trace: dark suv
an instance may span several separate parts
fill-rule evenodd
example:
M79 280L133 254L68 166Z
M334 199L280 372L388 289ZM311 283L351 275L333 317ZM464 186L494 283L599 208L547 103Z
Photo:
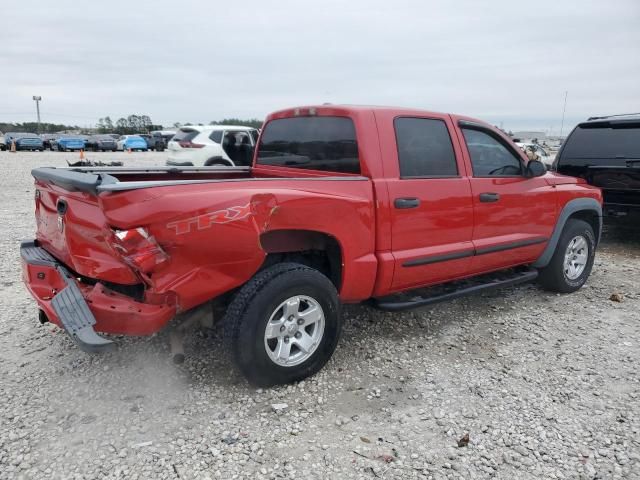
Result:
M140 134L140 136L146 140L149 150L154 150L160 152L164 151L166 147L166 142L162 135L156 132L152 132L151 134Z
M564 143L554 163L555 170L560 173L586 179L589 184L597 186L603 190L604 202L604 213L611 217L627 218L632 216L640 220L640 113L629 115L614 115L606 117L592 117L576 126Z

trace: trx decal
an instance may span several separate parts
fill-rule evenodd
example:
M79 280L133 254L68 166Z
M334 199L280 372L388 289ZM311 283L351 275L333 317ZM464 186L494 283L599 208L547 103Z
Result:
M189 233L195 228L201 230L209 228L215 224L223 224L238 220L245 218L251 214L251 203L242 206L235 206L225 209L207 213L186 219L168 223L166 228L174 229L177 236L178 235Z

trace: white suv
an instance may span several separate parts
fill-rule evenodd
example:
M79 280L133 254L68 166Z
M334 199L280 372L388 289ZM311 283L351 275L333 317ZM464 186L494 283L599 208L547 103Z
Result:
M258 129L244 126L211 125L209 126L182 126L168 144L169 157L167 163L168 165L219 166L251 166L254 148L258 137Z

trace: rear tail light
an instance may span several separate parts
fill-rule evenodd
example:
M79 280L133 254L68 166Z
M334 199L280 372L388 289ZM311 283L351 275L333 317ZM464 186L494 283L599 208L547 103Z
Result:
M202 148L205 146L204 144L194 143L190 141L180 141L179 144L182 148Z
M115 230L115 241L113 245L116 250L121 254L126 262L138 270L144 273L152 272L157 266L167 261L169 257L160 246L153 236L149 235L146 229L139 227L131 230Z

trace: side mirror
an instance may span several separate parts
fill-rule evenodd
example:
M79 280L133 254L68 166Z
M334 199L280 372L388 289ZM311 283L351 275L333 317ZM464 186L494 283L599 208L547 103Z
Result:
M545 165L541 161L537 160L531 160L527 163L526 170L526 176L529 178L537 177L541 176L545 174L547 170Z

